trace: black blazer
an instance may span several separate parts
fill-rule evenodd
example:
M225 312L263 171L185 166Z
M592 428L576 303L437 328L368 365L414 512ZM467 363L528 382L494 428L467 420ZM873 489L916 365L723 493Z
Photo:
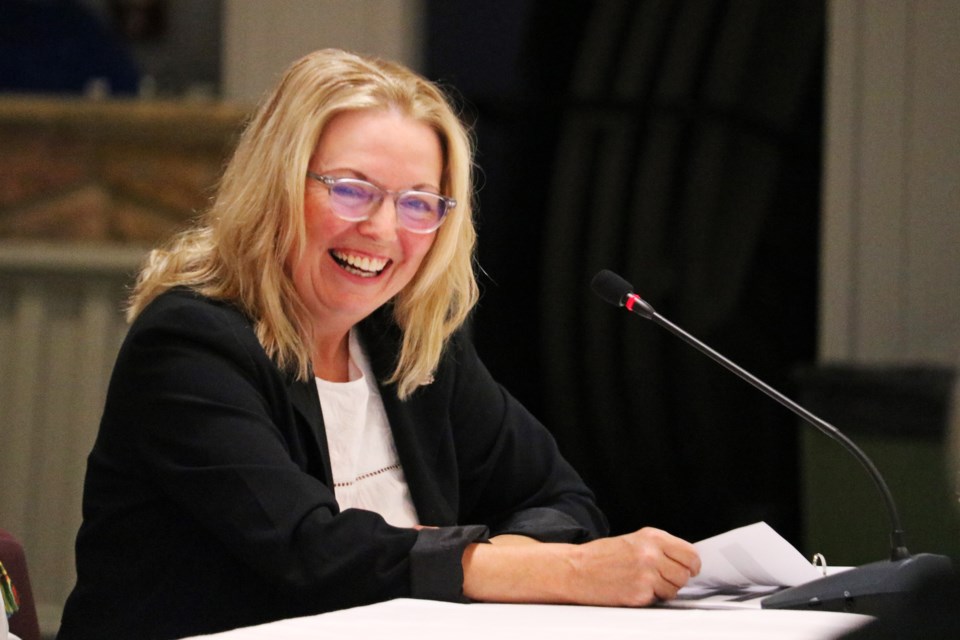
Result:
M390 526L376 513L355 509L340 510L335 499L321 411L315 384L297 382L266 355L248 318L233 306L178 289L158 297L133 323L117 358L98 436L88 460L81 527L76 541L78 583L66 603L59 638L177 638L400 597L459 599L462 583L461 555L466 545L492 534L515 532L546 540L578 542L607 534L606 522L578 475L564 460L547 430L491 378L468 340L458 335L450 344L432 382L401 402L392 384L379 387L420 523L439 527L420 531ZM360 333L378 381L389 377L398 349L399 332L384 309L362 323Z

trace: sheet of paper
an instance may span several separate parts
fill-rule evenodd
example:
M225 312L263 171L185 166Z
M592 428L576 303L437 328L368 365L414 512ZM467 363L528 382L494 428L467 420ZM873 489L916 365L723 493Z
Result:
M821 577L822 571L805 558L789 543L763 521L728 531L694 544L700 554L702 566L700 574L691 580L685 588L696 589L738 588L755 586L780 587L796 586Z
M684 609L762 609L762 599L779 591L783 587L759 586L755 585L744 587L734 588L684 587L674 599L658 602L654 606L663 608Z

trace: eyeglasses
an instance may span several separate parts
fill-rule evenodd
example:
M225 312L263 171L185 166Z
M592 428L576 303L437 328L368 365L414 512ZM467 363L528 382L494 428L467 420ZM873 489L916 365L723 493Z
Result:
M353 178L339 178L308 172L308 176L327 186L331 199L332 210L340 219L356 222L368 219L388 195L393 197L400 226L409 231L422 234L430 233L439 228L448 212L456 206L456 200L433 193L416 190L389 191L367 181Z

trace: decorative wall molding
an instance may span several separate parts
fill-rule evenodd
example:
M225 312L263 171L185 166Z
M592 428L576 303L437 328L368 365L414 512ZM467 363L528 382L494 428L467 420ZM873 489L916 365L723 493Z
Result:
M213 188L247 114L244 110L224 104L127 100L94 100L78 98L46 98L27 96L0 97L0 231L0 238L27 238L51 240L154 245L207 207Z

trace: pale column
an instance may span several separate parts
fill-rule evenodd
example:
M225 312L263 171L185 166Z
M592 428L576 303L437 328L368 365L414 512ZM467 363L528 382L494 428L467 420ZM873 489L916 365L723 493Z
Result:
M421 65L422 19L422 0L274 0L268 3L257 0L224 0L223 64L223 96L226 100L249 104L257 102L272 86L289 63L307 53L320 48L337 47L396 60L418 70Z

